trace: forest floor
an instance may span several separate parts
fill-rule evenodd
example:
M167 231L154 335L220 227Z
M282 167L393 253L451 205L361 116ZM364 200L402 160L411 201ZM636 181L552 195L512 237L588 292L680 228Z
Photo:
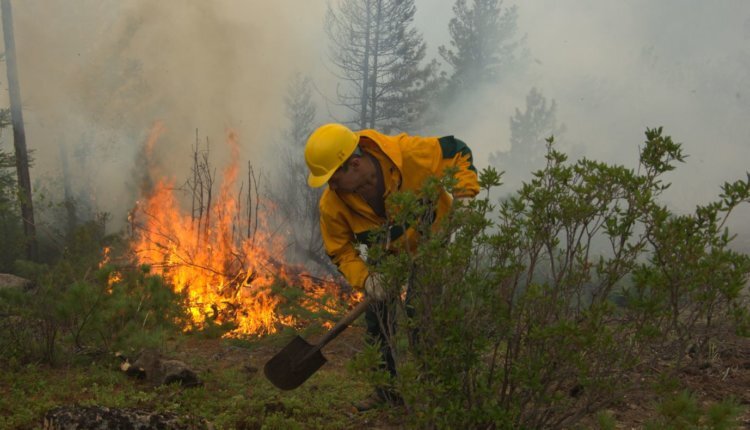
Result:
M0 428L41 428L43 413L57 406L78 404L114 407L133 407L186 414L207 419L218 429L356 429L361 428L398 429L407 427L404 407L388 407L359 414L351 403L369 395L372 389L349 369L348 364L364 346L362 327L356 324L323 349L328 362L300 388L290 391L279 391L266 380L262 370L264 363L286 344L288 337L273 336L258 342L253 342L186 336L170 347L170 357L189 363L205 384L197 388L185 388L175 385L156 387L128 378L119 368L115 359L100 358L90 363L51 367L36 365L0 370ZM714 355L709 362L697 363L672 374L673 392L689 391L701 406L716 403L731 397L744 408L736 428L750 428L750 339L738 338ZM665 363L664 368L652 367L642 374L632 374L631 378L640 388L631 391L607 411L617 429L641 429L656 416L660 399L653 387L669 369ZM593 415L575 428L602 428Z

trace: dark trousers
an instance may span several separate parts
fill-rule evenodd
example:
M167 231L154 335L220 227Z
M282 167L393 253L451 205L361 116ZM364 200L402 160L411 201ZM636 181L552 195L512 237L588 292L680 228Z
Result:
M368 307L365 313L365 318L367 329L367 339L368 343L378 345L381 353L382 361L381 366L393 376L396 376L396 368L391 343L394 339L395 333L395 317L396 303L385 301L373 301Z
M388 371L392 376L396 376L396 367L391 344L395 340L396 328L396 315L397 303L393 300L387 300L383 301L373 301L368 307L365 313L365 318L367 330L367 339L370 344L375 344L379 345L382 361L382 368ZM414 309L411 303L411 287L407 291L405 304L407 317L412 318L414 315ZM414 346L416 342L417 330L413 329L409 334L410 345Z

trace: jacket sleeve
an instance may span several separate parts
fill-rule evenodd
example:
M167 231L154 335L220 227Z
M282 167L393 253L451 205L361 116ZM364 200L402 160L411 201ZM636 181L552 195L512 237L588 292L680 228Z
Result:
M438 138L440 149L441 158L438 162L438 169L437 174L441 174L445 168L454 166L458 168L455 176L458 181L456 188L453 193L453 197L474 197L480 192L477 171L473 163L473 157L470 148L462 141L452 136L445 136Z
M452 136L446 136L438 138L428 138L401 134L402 151L404 155L404 165L413 163L429 170L432 175L442 176L446 168L455 166L458 170L455 174L457 181L452 197L474 197L480 192L479 183L476 169L473 164L473 157L470 148L462 141Z
M453 166L459 168L455 175L458 181L453 193L453 197L474 197L480 192L479 183L476 169L473 164L473 159L471 150L464 142L452 136L446 136L438 138L431 137L410 136L402 133L399 138L404 158L404 167L417 166L428 169L431 174L437 176L442 176L446 168Z
M326 252L350 285L355 288L362 289L365 281L369 274L367 266L353 245L354 236L351 229L342 216L335 211L325 207L324 203L321 201L320 214L320 218L321 234Z

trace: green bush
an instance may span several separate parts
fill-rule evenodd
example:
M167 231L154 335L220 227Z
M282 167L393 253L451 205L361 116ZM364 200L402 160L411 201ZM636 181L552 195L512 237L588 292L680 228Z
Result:
M743 409L733 397L720 402L702 406L690 392L682 391L665 397L657 406L657 417L645 423L645 429L702 429L725 430L738 428L740 424L739 419Z
M656 200L668 186L661 177L684 159L680 146L658 129L647 130L638 170L583 159L571 165L549 138L547 165L516 193L496 206L489 202L490 189L500 184L500 174L490 167L482 172L479 179L484 192L466 209L458 208L442 222L442 229L431 231L423 215L433 210L423 202L435 201L440 186L450 190L456 181L446 178L429 182L419 195L401 194L388 198L397 225L417 227L423 234L417 249L394 254L381 247L368 253L391 286L410 285L409 303L416 311L411 319L402 305L402 328L390 341L396 353L399 376L396 382L407 403L413 426L429 428L568 428L583 418L615 401L628 387L626 375L655 351L679 360L688 345L704 345L724 328L746 316L742 288L750 271L747 256L727 250L732 237L722 225L734 207L750 200L750 180L725 185L720 202L697 208L695 216L676 216Z
M161 346L166 338L180 329L186 317L182 297L174 293L161 277L150 275L147 267L115 270L112 265L86 271L71 264L71 259L64 259L52 267L25 263L22 272L34 271L36 287L29 291L0 290L0 313L3 317L0 327L0 338L7 347L0 351L0 359L17 363L36 362L54 363L64 357L63 361L70 361L74 353L83 351L110 352L117 350L137 350L146 346Z

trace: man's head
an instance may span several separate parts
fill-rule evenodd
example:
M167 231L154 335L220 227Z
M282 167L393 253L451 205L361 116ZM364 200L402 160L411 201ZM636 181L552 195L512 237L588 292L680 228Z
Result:
M359 147L355 147L354 151L350 156L334 173L328 180L328 184L332 191L354 192L366 182L365 172L363 163L362 152Z
M305 148L305 159L310 172L308 179L308 185L312 187L321 187L327 182L333 187L340 185L339 189L347 190L352 174L358 170L361 159L361 153L358 148L358 136L342 124L329 123L320 127L313 132L308 139Z

